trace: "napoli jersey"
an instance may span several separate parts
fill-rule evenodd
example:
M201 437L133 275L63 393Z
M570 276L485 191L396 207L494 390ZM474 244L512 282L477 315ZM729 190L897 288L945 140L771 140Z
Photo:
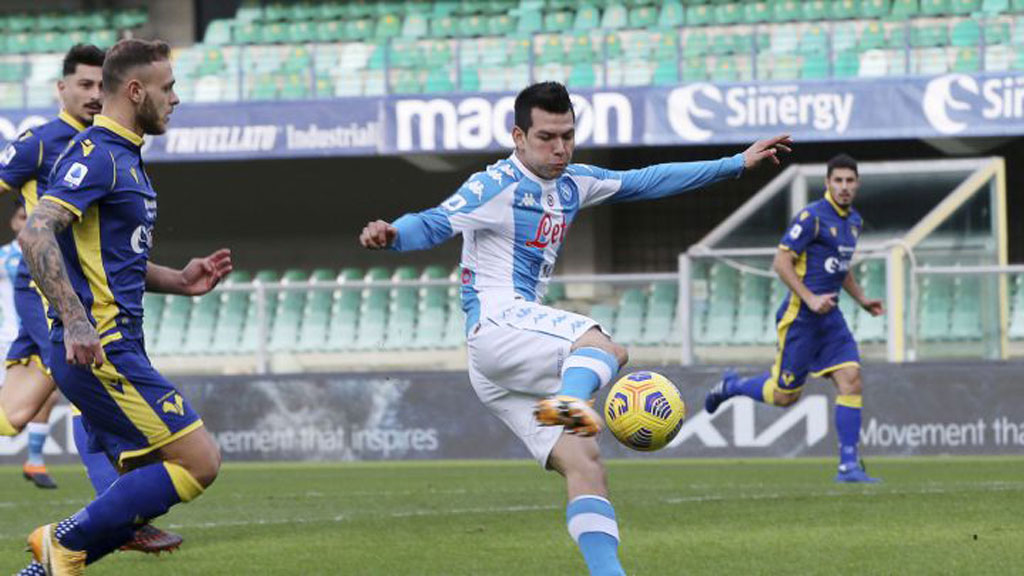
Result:
M797 254L796 272L810 291L815 294L838 293L848 273L863 224L860 215L852 208L844 209L833 202L827 191L824 198L810 204L793 220L779 247Z
M57 236L71 283L102 338L126 326L140 326L143 313L142 303L147 265L157 211L157 197L145 170L140 151L143 139L108 117L97 115L92 126L72 139L67 151L57 162L51 175L51 183L43 199L60 205L75 214L79 220Z
M560 178L545 181L532 173L513 154L475 174L439 207L401 217L392 224L400 231L393 248L402 251L431 248L460 233L464 236L461 263L462 303L467 316L467 330L479 321L480 316L511 300L521 299L536 303L543 298L560 249L579 210L604 203L625 202L665 197L741 175L744 163L742 154L715 161L663 164L636 170L617 171L581 164L571 164Z
M66 111L61 111L57 118L35 128L25 131L0 154L0 191L18 191L18 200L24 207L30 216L38 201L39 197L47 187L49 175L56 160L66 148L70 139L83 130L84 126ZM23 263L20 267L16 282L16 287L27 287L31 280L27 265Z
M2 276L0 276L0 312L2 312L2 320L0 320L0 340L7 342L13 341L17 337L19 326L19 318L15 307L13 287L22 258L22 252L18 241L14 241L0 247L0 263L2 263Z

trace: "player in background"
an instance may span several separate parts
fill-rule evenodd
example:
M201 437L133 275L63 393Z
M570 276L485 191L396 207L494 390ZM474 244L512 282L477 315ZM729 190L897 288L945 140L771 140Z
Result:
M828 377L838 390L834 416L840 451L837 482L871 483L880 481L867 474L857 454L862 416L862 383L858 348L838 306L839 289L844 289L872 317L884 314L884 302L868 298L854 276L851 263L863 224L860 214L852 207L860 185L857 163L852 157L842 154L828 161L824 198L810 204L798 214L783 237L774 259L773 269L791 291L777 311L778 351L770 371L742 380L735 371L726 371L722 381L706 395L705 408L712 415L724 401L735 396L745 396L764 403L786 408L798 401L807 376Z
M21 330L21 323L15 300L15 288L22 259L21 248L17 241L13 241L0 247L0 260L3 264L3 273L0 277L0 302L3 312L3 319L0 331L5 355L15 342ZM23 467L23 476L37 487L47 489L54 489L58 486L49 475L45 465L43 450L49 431L49 417L59 397L51 383L51 393L43 399L43 404L37 411L35 417L25 426L28 437L28 455ZM22 228L27 218L25 207L19 204L11 218L11 228L16 237Z
M364 248L405 251L432 248L462 233L461 291L466 320L470 380L481 401L518 436L541 465L565 476L568 492L567 525L592 575L624 574L618 556L619 534L596 438L602 422L590 405L594 392L613 379L628 359L627 351L590 318L541 305L560 247L580 209L601 204L662 198L740 176L746 170L766 161L778 164L777 152L789 150L787 136L757 142L743 153L715 161L664 164L623 172L571 163L575 142L575 119L568 92L560 83L546 82L526 87L515 99L514 153L474 175L453 195L433 209L405 215L391 223L380 220L368 223L359 239Z
M91 123L94 115L100 111L102 51L94 46L78 44L68 51L63 62L63 72L56 87L63 108L55 119L24 132L0 154L0 191L13 192L30 216L47 184L51 168L71 138ZM44 443L50 409L56 400L47 362L49 346L48 325L42 300L30 278L26 264L22 261L14 282L14 299L20 325L18 336L8 349L4 385L0 390L0 435L12 436L18 434L30 422L30 447ZM24 474L40 487L57 487L40 463L24 467Z
M105 452L119 467L120 477L84 509L58 523L43 525L30 534L29 544L35 559L21 574L83 574L86 564L96 561L130 541L138 524L166 513L171 506L197 498L215 479L221 462L217 445L185 398L151 365L144 348L142 299L145 290L193 296L208 293L231 268L230 252L222 249L211 256L190 261L181 271L149 262L158 198L145 169L141 151L144 134L163 134L177 100L167 44L127 38L108 50L102 72L104 98L102 112L96 116L92 126L75 137L55 164L50 184L19 237L32 277L46 297L52 318L50 364L55 382L67 398L80 409L89 445Z

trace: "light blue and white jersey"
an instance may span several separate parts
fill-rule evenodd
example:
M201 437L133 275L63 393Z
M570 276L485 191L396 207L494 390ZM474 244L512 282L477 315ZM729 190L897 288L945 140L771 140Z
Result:
M513 154L471 177L451 196L437 207L418 213L404 215L392 224L398 229L398 237L393 248L400 251L427 249L440 244L459 233L464 236L461 263L462 303L467 317L467 330L503 305L515 299L537 302L543 299L562 244L579 210L601 204L662 198L705 186L715 182L740 176L744 164L742 154L714 161L660 164L637 170L617 171L581 164L571 164L560 178L545 180L533 174Z
M0 315L0 340L10 343L17 336L20 322L15 308L13 290L14 284L22 257L22 249L16 240L0 247L0 263L2 263L2 271L0 271Z

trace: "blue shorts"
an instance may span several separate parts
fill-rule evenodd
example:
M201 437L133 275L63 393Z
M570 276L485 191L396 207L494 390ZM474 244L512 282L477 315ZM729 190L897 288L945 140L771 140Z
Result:
M858 347L840 311L836 308L824 315L814 313L801 304L791 304L788 299L777 312L777 326L779 338L776 360L771 371L771 376L780 390L795 391L802 387L809 373L815 377L822 377L844 367L859 366L860 362Z
M63 394L81 411L83 424L88 434L90 451L105 453L120 464L129 459L145 455L197 429L203 425L198 415L176 388L153 367L148 358L141 338L121 338L104 344L106 362L99 368L69 365L65 360L63 342L54 341L51 353L51 365L53 378Z
M21 322L18 335L8 350L6 361L6 366L19 365L36 365L45 372L49 372L48 365L50 354L51 342L49 336L49 323L41 295L34 287L15 287L14 294L15 309Z

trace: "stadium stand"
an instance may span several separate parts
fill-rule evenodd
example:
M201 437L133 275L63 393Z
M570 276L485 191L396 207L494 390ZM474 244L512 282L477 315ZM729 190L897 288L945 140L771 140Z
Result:
M871 0L736 2L688 0L600 0L579 3L560 0L439 0L432 2L258 2L249 0L231 18L211 21L197 44L174 49L181 96L187 101L290 100L395 94L510 91L539 79L562 81L573 87L673 85L683 81L731 82L758 79L781 80L940 74L950 72L1024 70L1024 3L1019 0ZM146 12L137 9L115 12L0 16L0 109L52 105L52 83L59 69L59 55L71 42L88 41L106 47L146 22Z
M269 351L289 353L451 349L461 347L464 319L454 282L457 272L433 265L420 270L413 267L329 270L259 271L254 277L262 282L280 282L282 286L307 280L325 286L294 291L268 289L265 314ZM147 294L145 302L147 340L155 355L248 355L256 349L259 334L257 300L253 293L224 290L201 298ZM706 271L695 271L695 282L708 282L709 304L695 319L695 342L699 345L727 346L770 345L775 344L775 313L787 291L778 280L738 271L726 265L711 264ZM645 346L672 346L680 343L677 313L678 287L675 283L657 282L581 302L567 297L564 286L554 283L546 301L581 306L626 344ZM918 337L927 342L969 341L981 339L979 278L928 276L922 282ZM857 340L866 343L884 343L886 332L885 318L873 318L844 296L840 304ZM874 259L859 262L854 269L869 296L882 298L885 291L884 262ZM1010 337L1024 342L1024 274L1011 278ZM388 282L449 280L451 286L385 286ZM236 270L227 281L228 286L251 281L253 274ZM345 282L374 281L386 283L383 287L345 289Z

